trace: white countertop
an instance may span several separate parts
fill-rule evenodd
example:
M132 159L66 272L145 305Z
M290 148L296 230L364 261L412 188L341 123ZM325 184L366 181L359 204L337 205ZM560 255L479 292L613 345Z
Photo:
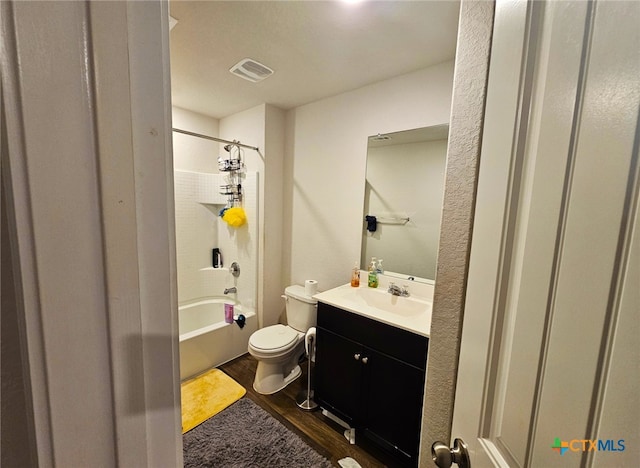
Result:
M387 292L387 287L369 288L365 283L358 287L351 287L349 283L314 295L316 300L348 311L366 317L424 336L429 337L431 320L432 304L432 298L415 296L405 297L395 296Z

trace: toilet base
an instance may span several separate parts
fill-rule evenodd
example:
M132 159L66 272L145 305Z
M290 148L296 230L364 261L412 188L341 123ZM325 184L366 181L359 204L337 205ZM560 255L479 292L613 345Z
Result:
M271 364L260 361L256 372L256 376L254 380L253 387L255 391L261 394L268 395L275 393L281 390L301 375L302 371L299 365L297 365L290 371L288 375L283 376L282 371L282 364ZM279 370L273 367L278 367L280 371Z

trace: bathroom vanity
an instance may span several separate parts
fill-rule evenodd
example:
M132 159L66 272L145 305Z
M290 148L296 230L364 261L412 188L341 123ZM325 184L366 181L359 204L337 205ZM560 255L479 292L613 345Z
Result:
M315 376L315 399L322 407L341 419L355 429L356 443L382 451L402 466L417 466L422 414L423 393L425 380L429 325L431 317L431 301L393 296L384 289L354 288L346 285L317 295L318 303Z

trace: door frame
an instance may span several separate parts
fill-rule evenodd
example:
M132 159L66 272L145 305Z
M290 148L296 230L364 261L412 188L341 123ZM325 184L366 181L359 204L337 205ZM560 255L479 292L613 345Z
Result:
M454 79L441 228L438 253L425 391L419 466L434 466L431 457L431 445L437 441L450 442L459 355L460 348L477 185L493 28L495 1L462 0L455 63Z
M595 439L601 429L599 417L628 437L633 433L622 422L637 421L632 412L632 390L619 383L633 380L626 355L633 332L627 326L622 334L615 330L618 319L632 321L630 310L637 311L637 301L627 296L626 317L622 311L623 283L638 284L627 268L633 221L633 192L637 198L637 86L620 87L607 99L613 104L604 106L599 94L602 76L637 76L637 34L633 35L639 9L628 8L632 3L580 2L564 5L506 0L497 5L492 55L501 59L492 65L476 215L462 350L452 434L466 440L475 463L484 466L517 464L509 449L501 449L500 431L512 435L507 428L527 427L526 415L513 416L515 407L531 409L528 431L511 438L528 443L517 450L524 465L552 463L549 434L580 434L587 439ZM524 337L535 342L533 372L525 387L515 383L508 406L502 386L506 368L525 369L523 353L516 352ZM591 464L603 453L585 450L581 460L557 462L563 464ZM576 327L571 312L581 311L582 326ZM593 184L589 175L597 174L605 190ZM618 386L608 380L617 364ZM502 425L502 415L511 415L512 426ZM570 387L582 389L563 399ZM559 364L579 361L582 365L563 367ZM600 155L608 157L596 170ZM608 412L603 411L605 394L608 399ZM614 341L618 349L618 360L614 360ZM619 458L604 463L625 463ZM609 54L613 44L618 53Z
M2 177L5 184L9 238L13 264L15 298L11 306L20 324L20 350L9 358L22 361L27 409L19 420L29 426L29 457L43 467L62 465L182 466L175 245L169 58L168 1L157 0L150 2L50 2L46 6L14 1L0 3L1 42L2 106L6 135L2 155Z

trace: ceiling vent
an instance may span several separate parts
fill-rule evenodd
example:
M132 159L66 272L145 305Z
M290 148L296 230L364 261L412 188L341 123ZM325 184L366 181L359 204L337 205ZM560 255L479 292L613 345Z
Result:
M252 82L257 82L261 81L274 73L274 71L268 67L254 60L247 58L245 58L232 67L229 71L233 74Z

